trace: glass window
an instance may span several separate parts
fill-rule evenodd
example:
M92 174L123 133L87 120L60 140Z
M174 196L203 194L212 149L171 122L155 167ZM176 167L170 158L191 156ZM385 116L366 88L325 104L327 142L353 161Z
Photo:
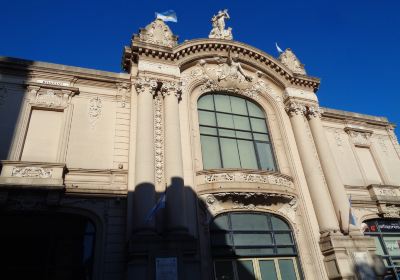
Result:
M198 101L199 121L202 146L203 165L204 169L220 168L238 168L268 170L275 171L276 165L273 151L264 113L258 105L246 99L221 93L203 95ZM217 140L211 140L205 136L215 135Z
M291 229L286 222L278 217L271 214L239 212L233 212L218 216L210 225L211 247L214 259L215 273L216 279L232 279L236 280L249 279L292 279L296 280L300 279L299 270L297 266L297 253ZM224 276L234 278L220 278Z

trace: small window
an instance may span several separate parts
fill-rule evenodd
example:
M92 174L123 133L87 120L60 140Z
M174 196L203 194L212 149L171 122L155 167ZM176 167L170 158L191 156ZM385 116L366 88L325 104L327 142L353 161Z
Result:
M219 93L217 94L208 94L201 97L198 101L198 109L202 150L203 164L204 169L233 168L268 170L275 171L276 165L273 151L267 126L265 115L261 108L254 103L246 99L234 96Z

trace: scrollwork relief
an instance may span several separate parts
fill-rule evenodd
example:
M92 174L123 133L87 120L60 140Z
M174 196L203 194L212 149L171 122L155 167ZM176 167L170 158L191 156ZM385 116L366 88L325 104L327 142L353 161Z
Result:
M170 47L175 47L177 44L177 38L172 32L168 26L161 19L157 19L152 22L143 29L140 30L139 36L139 40L144 42L163 46Z
M131 85L127 83L117 83L117 88L118 92L121 97L121 107L124 108L126 107L126 102L128 96L129 96Z
M154 95L157 88L158 88L158 84L157 81L148 77L139 77L136 82L135 84L135 88L136 88L138 94L149 94Z
M163 101L161 96L158 94L154 100L154 130L155 152L155 175L157 183L161 183L164 176L164 145L163 122Z
M283 51L279 57L279 60L288 68L295 73L300 74L306 75L306 70L305 72L304 66L299 60L290 48L287 48L284 52Z
M163 81L162 84L161 89L161 93L163 96L172 95L176 96L180 101L181 97L182 91L181 89L182 85L180 82L170 81Z
M305 105L301 103L292 101L291 101L286 105L285 109L289 116L303 115L306 113L307 109Z
M35 103L42 104L49 107L66 105L65 104L65 102L63 98L63 94L50 89L44 92L39 92L37 93Z
M370 140L372 133L370 132L355 131L355 130L348 129L346 131L350 137L352 141L355 145L360 145L369 146L370 144Z
M205 175L205 182L209 183L218 182L241 182L258 183L262 183L275 185L279 185L288 187L293 188L294 186L293 182L285 176L281 176L276 174L269 174L263 175L257 174L235 173L219 173L217 174Z
M39 178L51 178L53 170L51 169L44 168L38 167L14 167L11 176L14 177L20 177Z
M94 97L89 100L88 109L88 115L90 124L92 128L94 128L98 120L100 119L102 111L102 105L103 107L102 100L97 96L95 97Z

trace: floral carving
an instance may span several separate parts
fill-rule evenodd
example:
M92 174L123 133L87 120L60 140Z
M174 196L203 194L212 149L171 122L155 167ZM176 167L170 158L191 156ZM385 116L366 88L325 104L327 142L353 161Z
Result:
M312 106L308 106L307 116L309 119L314 118L320 118L322 113L322 111L319 107L315 105L310 105Z
M156 20L152 22L143 29L140 30L139 35L139 40L143 42L169 47L175 47L177 44L177 37L173 34L168 26L160 19L156 19Z
M92 129L93 127L94 129L95 125L101 116L102 110L102 103L101 99L97 96L92 98L89 101L88 111L89 121L91 125Z
M129 95L130 85L131 84L125 83L117 83L117 89L120 96L121 94L121 106L123 109L126 105L127 96Z
M154 95L156 90L158 86L157 81L148 77L139 77L136 82L135 85L136 89L138 94L144 93L148 93Z
M16 167L14 168L13 168L11 176L14 177L20 177L39 178L51 178L52 176L52 169L47 169L39 167Z
M161 92L163 96L170 95L175 95L180 101L182 92L181 89L181 83L180 83L173 81L164 81L162 84L161 88Z
M303 115L306 113L306 107L304 104L296 102L291 101L288 105L287 103L285 110L290 115L288 116Z
M241 182L258 183L262 183L276 185L284 186L292 188L295 186L292 181L284 175L272 174L260 175L262 174L249 174L243 173L237 172L239 173L222 173L207 175L205 175L205 180L207 183L220 182Z
M163 121L163 104L162 97L158 94L154 100L154 130L155 152L155 176L158 183L162 182L164 171L163 172L164 162L164 150Z
M59 92L56 93L54 90L48 90L45 92L41 92L37 93L35 102L41 104L45 105L49 107L55 106L59 106L63 105L63 94Z
M370 144L370 138L372 134L371 132L357 131L349 129L346 131L350 137L352 141L355 145L360 145L369 146Z
M279 56L279 60L288 68L295 73L305 75L306 73L304 67L290 48L288 48Z
M380 208L380 214L381 214L386 218L400 218L400 208L396 205L381 205Z

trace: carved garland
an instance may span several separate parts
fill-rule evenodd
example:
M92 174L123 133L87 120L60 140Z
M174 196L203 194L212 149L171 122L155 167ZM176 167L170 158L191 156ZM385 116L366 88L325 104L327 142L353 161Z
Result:
M14 168L13 168L11 176L14 177L20 177L39 178L51 178L52 176L53 169L44 168L38 167L16 167Z
M207 183L220 182L239 182L258 183L262 183L276 185L284 186L294 188L293 181L283 176L279 176L275 174L271 174L263 175L257 174L235 173L221 173L215 174L205 175L205 180Z
M161 183L164 176L164 170L163 172L164 162L164 142L163 119L163 100L161 95L157 95L154 100L154 138L155 144L154 142L155 148L155 175L157 183Z
M97 96L90 99L88 105L88 114L89 122L91 126L92 130L94 128L98 120L100 119L102 111L102 100Z

